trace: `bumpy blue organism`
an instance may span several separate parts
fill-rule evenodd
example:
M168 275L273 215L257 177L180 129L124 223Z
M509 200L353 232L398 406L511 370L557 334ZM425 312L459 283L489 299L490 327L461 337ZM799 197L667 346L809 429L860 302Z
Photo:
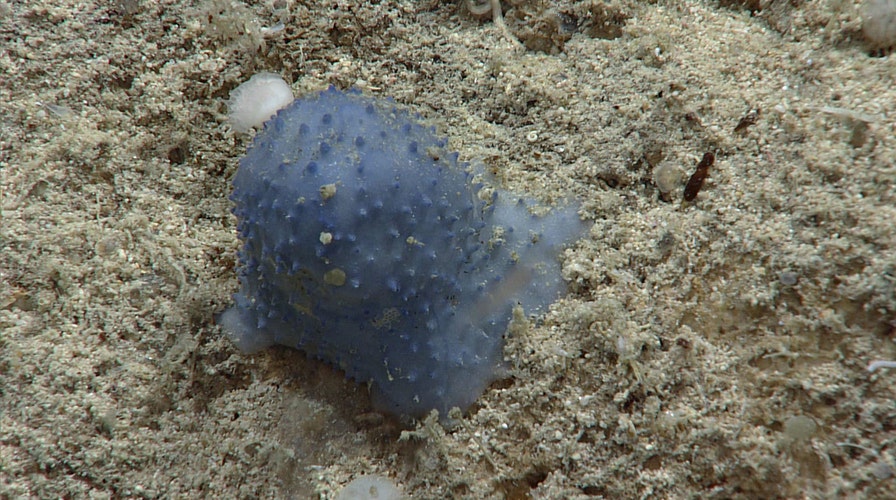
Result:
M443 416L454 406L466 409L501 372L503 337L516 304L529 313L539 312L557 298L563 288L557 252L583 232L574 208L556 209L543 218L531 215L528 204L501 191L495 196L480 196L480 185L473 182L473 174L432 130L390 102L332 89L295 101L268 122L239 164L232 197L243 247L239 255L241 288L235 296L235 305L219 318L226 332L244 351L251 352L273 344L291 346L337 366L353 379L370 383L377 408L400 415L421 416L436 408Z

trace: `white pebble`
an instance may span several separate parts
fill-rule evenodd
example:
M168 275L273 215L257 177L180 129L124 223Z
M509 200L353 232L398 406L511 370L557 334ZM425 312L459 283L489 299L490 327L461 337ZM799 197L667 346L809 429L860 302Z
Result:
M289 86L279 75L268 72L262 72L255 75L232 91L228 102L229 112L229 118L233 129L239 132L247 132L251 127L259 128L278 111L291 103L295 99Z
M400 500L402 497L402 493L389 479L375 475L365 475L357 478L349 483L336 497L337 500Z
M896 361L877 360L872 362L866 367L867 371L872 372L880 368L896 368Z
M866 38L873 48L885 48L896 46L896 0L868 0L863 4L862 13L863 24L862 29Z

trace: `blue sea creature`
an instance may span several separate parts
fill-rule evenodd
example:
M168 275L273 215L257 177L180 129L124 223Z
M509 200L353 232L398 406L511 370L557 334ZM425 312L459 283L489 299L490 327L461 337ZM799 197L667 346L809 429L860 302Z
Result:
M240 163L232 197L243 247L239 254L241 287L234 304L218 320L242 351L251 352L277 343L296 348L344 370L348 377L370 383L376 408L400 415L421 416L436 408L444 417L452 407L468 408L501 372L503 337L515 306L521 305L528 314L544 310L564 289L557 253L584 232L574 207L556 208L543 218L531 214L529 204L497 189L487 197L472 173L431 129L390 101L366 97L355 91L343 92L332 89L298 99L267 122Z

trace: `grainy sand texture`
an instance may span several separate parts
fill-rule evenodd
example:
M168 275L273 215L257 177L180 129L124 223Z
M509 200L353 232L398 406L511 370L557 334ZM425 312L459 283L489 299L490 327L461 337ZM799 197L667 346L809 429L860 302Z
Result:
M463 2L431 0L119 0L0 0L0 498L333 498L346 483L365 473L387 477L412 499L763 498L896 498L896 369L866 370L872 360L896 360L896 53L868 47L861 35L860 3L846 0L655 0L502 0L503 24ZM462 420L448 427L434 419L408 424L372 411L367 388L289 348L273 348L249 356L238 351L214 323L236 289L236 219L230 214L229 183L252 136L232 131L225 117L229 91L261 70L282 74L297 95L336 86L394 99L434 124L464 160L482 162L501 186L546 204L575 199L590 230L561 256L570 292L546 314L515 323L504 350L510 376L492 385ZM683 203L685 184L705 152L716 157L695 200Z

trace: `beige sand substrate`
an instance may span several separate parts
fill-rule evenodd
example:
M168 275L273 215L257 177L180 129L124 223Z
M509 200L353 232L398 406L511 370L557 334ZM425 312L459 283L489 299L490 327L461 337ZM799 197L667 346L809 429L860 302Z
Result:
M388 477L413 498L896 498L896 370L866 371L869 361L896 358L896 186L896 54L870 53L861 38L858 4L847 1L759 2L767 8L754 14L735 1L543 1L503 1L508 32L451 1L143 1L5 0L0 9L0 498L330 498L351 479L367 472ZM229 211L229 182L251 137L231 131L225 119L228 92L259 70L282 74L298 95L331 85L394 98L435 123L465 160L483 161L504 187L546 202L574 198L592 228L562 257L571 292L546 314L513 331L504 353L513 376L492 386L460 424L448 430L431 421L408 427L372 412L365 388L285 347L244 356L213 323L235 292L236 223ZM683 184L707 150L717 156L696 201L682 204ZM673 190L660 194L655 177Z

